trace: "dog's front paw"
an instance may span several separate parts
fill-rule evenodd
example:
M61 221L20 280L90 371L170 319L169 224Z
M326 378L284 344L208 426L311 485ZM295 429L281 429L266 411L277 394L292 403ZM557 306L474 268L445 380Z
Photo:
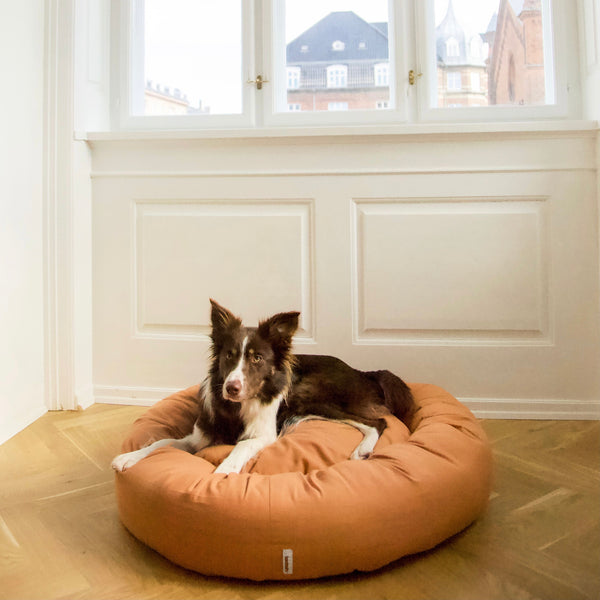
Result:
M117 456L112 460L111 466L115 471L122 472L133 466L142 458L137 451L126 453Z
M240 473L240 472L244 464L238 464L234 461L230 461L229 459L225 459L215 470L214 472L224 474L236 473Z
M353 460L360 460L367 459L372 455L371 451L367 450L368 449L362 450L358 446L353 452L350 458Z

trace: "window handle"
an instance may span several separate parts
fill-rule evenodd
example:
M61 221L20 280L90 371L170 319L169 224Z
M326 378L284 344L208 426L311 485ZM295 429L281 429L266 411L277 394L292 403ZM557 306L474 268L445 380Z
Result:
M248 79L247 82L249 84L256 84L256 86L257 90L261 90L264 83L268 83L270 81L266 79L265 78L264 80L262 75L257 75L255 80L252 80Z
M411 69L408 74L408 80L410 85L415 85L416 81L416 79L422 76L422 73L415 73L415 71Z

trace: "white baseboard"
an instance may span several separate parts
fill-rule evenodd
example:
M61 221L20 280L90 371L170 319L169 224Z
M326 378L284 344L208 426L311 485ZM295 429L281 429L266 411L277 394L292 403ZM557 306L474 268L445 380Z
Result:
M493 399L471 398L459 398L479 419L510 419L533 420L600 420L600 402L594 401L544 399Z
M563 400L549 399L509 399L459 398L479 419L564 420L600 420L600 401ZM94 389L94 398L97 403L149 406L180 390L172 388L152 388L96 385Z
M46 413L48 409L44 406L37 406L29 410L15 414L10 415L6 418L4 418L0 424L0 444L2 444L24 429Z
M96 403L129 405L140 406L150 406L176 392L181 390L173 388L150 388L123 386L110 386L96 385L94 388L94 398Z

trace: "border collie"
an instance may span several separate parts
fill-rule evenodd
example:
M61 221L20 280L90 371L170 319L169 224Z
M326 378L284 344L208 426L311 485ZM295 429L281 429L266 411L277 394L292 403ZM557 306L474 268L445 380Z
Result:
M245 327L240 319L211 299L212 343L212 358L208 375L200 389L198 417L191 434L182 439L162 439L139 450L119 455L111 463L116 471L126 470L158 448L168 445L193 453L210 445L236 444L230 454L216 469L217 473L239 473L246 463L290 426L308 417L346 422L360 430L364 437L351 456L354 460L368 457L386 426L385 415L392 414L401 419L406 418L413 408L411 392L404 382L389 371L360 372L335 357L291 354L292 338L298 326L299 312L279 313L259 323L258 327Z

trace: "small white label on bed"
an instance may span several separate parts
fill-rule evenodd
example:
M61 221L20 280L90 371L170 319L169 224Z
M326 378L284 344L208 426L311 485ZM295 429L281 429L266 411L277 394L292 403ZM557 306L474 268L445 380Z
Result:
M293 549L283 549L283 574L293 574Z

